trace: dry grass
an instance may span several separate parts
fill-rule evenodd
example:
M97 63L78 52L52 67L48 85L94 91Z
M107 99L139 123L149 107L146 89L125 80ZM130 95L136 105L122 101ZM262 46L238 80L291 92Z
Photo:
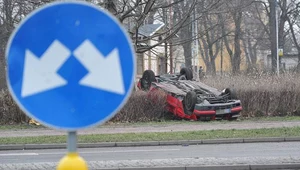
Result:
M140 91L135 91L132 95L124 107L120 111L117 115L113 117L110 121L115 122L140 122L153 121L157 121L165 119L168 119L168 114L165 114L166 101L165 98L166 98L165 94L160 92L154 93L150 96L146 92ZM11 124L28 122L29 119L16 104L7 90L2 90L0 93L0 124Z
M279 91L283 89L298 88L300 87L300 75L296 74L281 74L279 77L274 75L274 76L263 74L264 75L246 76L225 76L221 77L221 76L213 78L208 78L204 80L204 84L205 83L212 86L213 87L220 89L228 87L234 87L237 91L244 90L253 90L274 91Z
M279 77L267 75L245 76L224 77L208 78L204 80L204 83L221 90L227 87L232 87L236 89L239 98L242 102L243 107L242 116L246 118L248 117L271 116L300 116L300 75L290 74L286 74ZM158 121L164 119L169 119L173 117L169 114L165 114L166 103L164 94L160 93L157 93L150 96L146 93L142 91L135 91L132 95L125 106L116 116L110 120L114 122L135 122ZM7 90L2 90L0 93L0 124L4 124L28 122L28 117L25 116L12 99Z
M291 115L300 116L300 76L295 74L285 74L280 76L281 77L275 76L266 75L248 76L222 77L212 79L210 77L204 81L206 84L210 85L219 89L223 89L227 87L234 88L237 92L238 96L242 103L243 109L242 116L245 117L270 116L282 116Z
M111 119L111 121L116 122L138 122L155 121L163 119L166 119L167 114L165 114L166 103L166 95L162 92L158 91L154 93L147 93L143 91L136 91L131 96L126 104L115 117Z
M7 89L2 89L0 92L0 124L8 124L21 123L28 122L29 119L22 111L17 105L12 98L10 94Z

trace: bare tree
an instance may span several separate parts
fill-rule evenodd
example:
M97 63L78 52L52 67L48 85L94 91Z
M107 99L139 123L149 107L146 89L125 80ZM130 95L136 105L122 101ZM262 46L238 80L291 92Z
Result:
M232 70L233 74L237 74L240 72L241 56L241 47L240 43L242 38L242 27L241 29L242 22L242 18L244 9L249 6L252 2L252 1L235 0L231 0L230 3L227 3L228 6L234 23L234 53L233 55L229 55L231 56Z
M1 71L0 80L0 89L6 87L6 79L5 74L6 70L5 69L6 65L5 56L4 52L10 35L14 29L17 24L36 6L30 2L32 1L23 0L25 1L19 0L0 0L0 73Z
M209 74L216 75L216 65L215 60L217 57L221 49L221 45L220 47L222 37L219 19L216 14L213 14L205 13L201 21L199 23L199 33L200 31L199 38L199 47L200 53L207 68L207 73Z
M199 46L200 54L204 61L208 72L214 75L216 74L216 65L215 60L219 55L221 50L221 41L224 42L225 48L230 58L233 73L237 75L240 71L241 59L244 51L249 68L254 68L257 61L257 51L263 47L269 48L271 40L269 23L273 20L270 17L270 0L265 1L226 0L127 0L85 0L101 6L107 9L113 14L125 25L131 25L127 27L130 34L135 45L135 50L139 57L145 52L153 53L155 47L164 46L166 50L166 54L164 57L164 63L167 63L168 54L167 49L171 46L182 45L185 62L186 67L192 66L192 42L196 40L199 42ZM5 60L3 52L9 36L14 28L29 12L38 7L54 0L0 0L0 38L1 58L0 62L3 66L0 69L4 69ZM297 48L298 24L299 19L296 15L299 5L297 0L280 0L279 6L281 10L280 14L279 31L279 46L284 48L285 37L287 33L285 23L288 22L290 30L294 43ZM166 27L161 31L155 35L139 39L139 32L140 27L145 24L152 24L158 20L165 23ZM192 32L192 24L198 22L198 34L196 38ZM170 15L173 19L171 27L168 23ZM175 42L173 39L176 34L180 39ZM155 39L156 44L146 44ZM267 37L269 41L264 38ZM194 17L191 16L195 13Z
M273 27L275 20L275 16L272 15L273 11L276 10L276 5L277 1L274 3L275 0L269 0L267 1L255 1L262 4L264 8L264 14L262 11L258 10L257 11L258 20L260 21L268 37L270 45L272 60L272 72L275 73L277 64L277 59L275 47L274 48L275 42L275 35ZM279 0L277 6L278 4L280 8L278 26L278 44L279 48L284 48L285 40L285 36L287 35L287 31L285 29L285 25L288 19L288 15L291 8L290 3L286 0Z
M244 13L243 24L244 30L243 28L242 41L244 50L246 58L248 71L251 71L257 69L256 65L258 57L258 50L262 50L266 45L266 41L268 41L267 37L266 39L267 34L265 28L264 30L264 26L258 18L261 16L264 11L262 4L258 2L253 2L252 5L247 8Z
M296 70L299 74L300 70L300 46L299 39L296 37L299 37L300 25L300 19L299 15L300 9L300 2L295 0L292 0L289 5L290 7L290 9L288 13L287 14L287 22L288 22L291 35L292 39L293 39L293 43L297 50L298 60L298 62Z
M165 55L162 59L165 66L162 68L166 73L167 63L167 57L168 42L172 41L173 37L177 34L181 34L180 30L185 28L185 31L189 31L189 28L191 24L190 16L193 11L196 4L197 0L159 0L161 1L153 0L137 0L135 1L124 0L120 1L103 1L102 6L108 3L110 3L109 7L114 6L115 11L114 14L118 17L121 22L129 21L133 29L130 29L131 34L132 34L136 52L139 60L141 60L139 65L142 65L143 56L142 54L158 46L165 46ZM165 18L166 18L166 15L174 15L174 21L171 27L165 27L164 31L161 32L150 37L144 37L143 39L139 39L139 28L144 24L153 22L155 20L161 20L167 25ZM192 56L188 54L190 49L187 44L185 47L185 56ZM149 45L147 43L151 40L159 39L157 38L161 39L154 44ZM186 60L186 64L190 66L189 60ZM171 7L175 9L173 11L171 14L170 9ZM140 68L138 72L141 73L141 69ZM139 44L146 44L148 45L141 45ZM112 5L113 2L116 5ZM181 35L184 37L185 35Z
M156 0L121 0L117 1L117 0L112 1L107 0L97 3L105 7L110 7L109 10L113 12L117 18L118 17L121 22L128 20L133 22L133 28L135 29L130 30L136 39L133 39L137 47L136 50L137 53L142 53L162 44L171 39L184 25L186 20L190 15L196 3L196 0L173 0L172 3L169 3L165 0L158 1ZM151 17L153 20L157 12L164 9L167 10L172 6L176 7L175 6L179 4L188 4L187 6L181 14L182 20L175 20L179 22L174 23L172 28L168 28L163 32L152 37L149 37L141 40L137 39L138 31L140 26L148 22ZM159 37L165 37L155 44L151 46L147 46L139 47L138 44L141 43L145 43L151 39Z
M184 21L183 23L183 27L180 29L179 34L181 41L186 41L182 43L182 44L184 51L185 60L185 64L187 67L191 67L192 63L192 53L191 48L192 48L191 44L192 36L192 23L191 19L192 19L190 15L185 17L184 15L185 13L189 13L191 14L194 9L196 2L197 1L193 1L193 3L191 4L183 1L174 6L174 18L178 21L176 22Z
M201 37L206 43L201 45L206 45L211 47L211 51L206 51L209 53L205 57L206 64L211 71L212 69L215 74L215 64L208 59L210 54L214 61L217 54L214 52L213 47L216 42L215 39L215 35L211 36L211 32L208 28L213 26L214 22L208 21L211 19L209 13L211 12L215 12L219 5L221 1L219 0L208 1L208 0L201 0L196 1L192 1L195 3L191 3L183 2L179 3L174 7L175 9L174 17L175 17L177 21L184 21L184 23L179 31L180 43L183 47L184 51L185 63L186 67L191 67L192 63L192 41L197 40L197 37L193 37L192 26L193 22L199 21L200 26L198 30L199 32L198 38ZM192 14L192 11L196 13L194 17L188 16L185 21L182 14L187 13ZM200 23L205 23L206 28L202 28ZM204 52L201 53L201 47L199 52L204 55ZM188 12L184 10L190 10ZM203 48L208 49L209 48ZM201 36L206 36L204 37Z

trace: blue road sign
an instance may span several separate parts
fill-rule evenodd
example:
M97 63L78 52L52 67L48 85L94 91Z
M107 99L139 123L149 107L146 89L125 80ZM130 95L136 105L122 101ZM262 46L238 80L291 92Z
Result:
M75 130L92 126L103 123L115 115L117 111L121 109L126 102L131 93L134 84L136 65L135 57L130 38L117 20L108 12L88 3L82 2L55 2L47 5L38 9L25 18L15 30L11 37L7 47L6 56L8 65L7 76L9 90L14 99L26 114L47 126L59 129L70 130Z

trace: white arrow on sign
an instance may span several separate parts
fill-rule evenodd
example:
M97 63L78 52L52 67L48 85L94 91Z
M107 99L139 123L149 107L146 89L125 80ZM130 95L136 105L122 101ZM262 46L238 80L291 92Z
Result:
M121 66L119 58L119 53L117 48L113 49L105 58L102 53L98 51L96 47L89 40L85 40L74 52L74 56L80 61L89 72L87 75L80 80L79 84L108 91L119 94L124 94L125 92L122 72L121 70Z
M25 53L25 58L23 76L23 81L21 95L23 97L25 97L48 90L62 86L67 84L66 80L56 73L58 70L70 56L71 54L70 50L57 40L55 40L48 48L40 58L35 55L29 50L27 49Z

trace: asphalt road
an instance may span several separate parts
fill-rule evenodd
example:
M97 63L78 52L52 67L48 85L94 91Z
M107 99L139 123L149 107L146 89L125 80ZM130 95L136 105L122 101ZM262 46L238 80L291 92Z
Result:
M90 167L94 168L113 167L129 167L164 166L175 166L198 165L222 165L245 164L261 164L294 163L300 163L300 142L282 142L280 143L253 143L206 145L176 146L131 147L96 148L78 150L81 156L88 162ZM66 154L66 150L25 150L21 151L0 151L0 169L9 169L26 167L29 169L49 169L54 168L58 161Z

